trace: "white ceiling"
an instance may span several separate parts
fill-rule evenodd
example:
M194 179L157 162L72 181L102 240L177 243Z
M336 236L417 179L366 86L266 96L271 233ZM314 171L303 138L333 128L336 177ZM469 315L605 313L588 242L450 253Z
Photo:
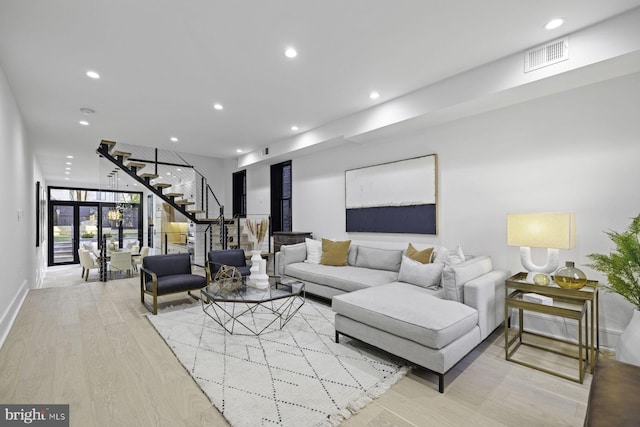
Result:
M321 0L255 0L251 1L195 0L0 0L0 63L23 115L29 139L33 143L47 182L64 183L65 155L75 155L69 183L89 185L100 178L95 151L101 139L223 158L237 158L236 149L251 151L294 135L290 128L295 123L303 132L400 96L443 79L572 32L639 6L640 0L482 0ZM565 26L549 32L542 26L553 17L567 18ZM291 45L300 52L295 60L284 57L284 49ZM87 70L98 70L102 78L93 81L84 75ZM97 112L87 116L79 112L84 106ZM381 97L372 101L368 94L375 89ZM212 108L216 101L224 105L222 112ZM179 137L179 144L168 141L171 136ZM83 119L90 122L89 127L78 124Z

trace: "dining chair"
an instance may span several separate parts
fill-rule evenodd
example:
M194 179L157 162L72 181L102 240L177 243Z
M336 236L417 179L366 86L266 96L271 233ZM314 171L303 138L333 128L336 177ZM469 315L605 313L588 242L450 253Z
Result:
M114 271L121 272L126 272L128 278L131 274L132 260L131 256L131 252L127 251L115 251L110 254L109 270L112 272Z
M146 246L145 246L141 248L138 256L132 258L132 263L133 269L134 271L138 271L138 266L143 264L142 263L143 258L149 255L150 248Z
M81 267L82 265L82 277L84 277L86 282L88 280L90 270L95 269L100 269L100 264L93 257L89 251L83 249L79 249L78 251Z

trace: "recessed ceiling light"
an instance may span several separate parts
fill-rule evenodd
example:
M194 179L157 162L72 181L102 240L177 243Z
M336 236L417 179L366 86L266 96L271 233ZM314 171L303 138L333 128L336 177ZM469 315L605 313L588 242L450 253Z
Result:
M293 131L297 131L299 130L298 126L294 125L292 127L291 125L291 130Z
M71 170L71 168L70 167L66 167L65 170Z
M89 122L84 120L80 120L82 121L79 121L79 125L80 124L84 126L88 126L89 124Z
M565 21L563 18L556 18L551 20L545 25L545 29L550 30L555 29L563 25Z
M99 79L100 77L99 73L98 73L95 71L89 70L91 71L87 71L86 74L87 76L93 79Z
M369 96L371 100L372 99L376 99L380 97L378 96L380 96L378 92L374 91L372 91Z
M65 171L65 174L69 175L71 173L69 171Z
M172 142L177 142L179 141L178 138L174 137L171 137L170 140Z
M221 104L217 103L213 105L214 109L219 110L223 110L224 107Z
M236 151L237 153L241 153L244 151L241 149L237 149Z
M68 180L69 180L69 177L66 177L63 179Z
M176 171L179 172L181 171L181 168L176 168Z
M285 51L285 56L287 56L289 58L294 58L297 56L297 52L295 48L291 47L288 47Z
M72 162L66 162L66 165L72 165Z
M71 159L75 158L71 155L67 155L66 158Z
M167 172L166 175L170 176L171 174L171 172Z

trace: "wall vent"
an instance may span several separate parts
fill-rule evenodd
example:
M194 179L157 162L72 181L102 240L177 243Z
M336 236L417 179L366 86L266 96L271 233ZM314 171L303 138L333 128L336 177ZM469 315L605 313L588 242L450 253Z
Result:
M524 59L525 63L524 71L525 73L545 67L569 59L569 36L552 41L545 44L528 50L525 53Z

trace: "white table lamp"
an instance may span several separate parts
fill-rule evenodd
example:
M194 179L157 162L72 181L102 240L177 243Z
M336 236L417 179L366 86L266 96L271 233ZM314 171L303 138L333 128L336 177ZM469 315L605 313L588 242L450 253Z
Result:
M522 265L528 272L527 281L531 283L544 284L550 283L550 276L559 266L559 249L571 249L575 247L575 240L576 230L574 213L539 213L535 214L507 214L507 237L509 246L520 246L520 252ZM547 248L547 262L543 265L535 265L531 258L531 247Z

